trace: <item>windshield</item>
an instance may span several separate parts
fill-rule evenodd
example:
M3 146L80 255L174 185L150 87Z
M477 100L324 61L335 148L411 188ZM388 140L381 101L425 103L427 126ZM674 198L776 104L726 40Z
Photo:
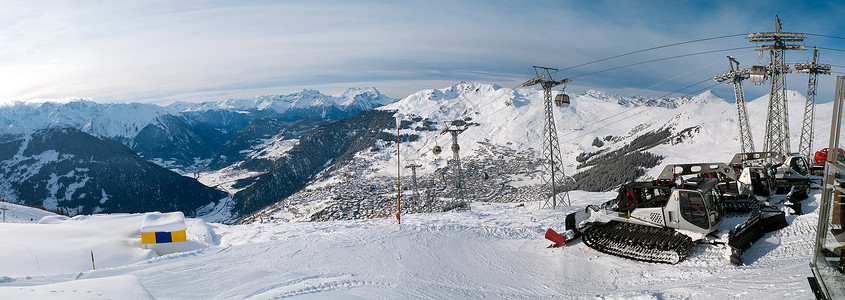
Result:
M709 219L711 227L719 225L717 223L721 220L721 216L723 211L722 202L722 198L721 193L718 187L714 187L709 193L705 193L705 198L706 204L708 208L714 208L708 210L710 217Z
M767 167L766 170L768 183L770 187L775 187L775 175L776 171L774 167Z
M686 221L698 227L705 229L709 229L710 222L708 220L707 207L700 193L691 191L681 191L679 203L681 207L681 214Z
M809 170L805 161L802 157L795 157L790 163L790 168L800 174L805 176L809 174Z
M751 170L751 174L753 194L761 196L770 196L770 188L771 188L769 180L770 177L767 176L766 169L761 169L757 168Z

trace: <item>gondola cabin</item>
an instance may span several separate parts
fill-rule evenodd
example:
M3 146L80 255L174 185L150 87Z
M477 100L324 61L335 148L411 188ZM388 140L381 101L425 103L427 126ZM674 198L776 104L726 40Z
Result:
M566 94L557 94L555 98L555 104L559 107L568 107L570 104L570 97Z
M756 85L760 85L764 83L765 83L766 78L767 74L766 66L756 65L751 67L750 74L750 81Z

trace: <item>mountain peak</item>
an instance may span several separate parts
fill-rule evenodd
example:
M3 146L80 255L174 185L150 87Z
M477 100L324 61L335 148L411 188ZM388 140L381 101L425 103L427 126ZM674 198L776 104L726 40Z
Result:
M386 96L382 94L374 87L353 87L348 89L342 94L338 98L336 103L341 106L346 108L347 110L352 108L360 110L370 109L392 103L398 100Z
M725 101L724 99L709 90L697 95L689 97L656 98L634 95L636 96L627 96L613 95L603 91L593 89L589 89L582 94L579 98L590 98L601 101L615 103L627 107L636 107L643 106L654 107L675 108L681 105L691 103L698 103L705 104Z

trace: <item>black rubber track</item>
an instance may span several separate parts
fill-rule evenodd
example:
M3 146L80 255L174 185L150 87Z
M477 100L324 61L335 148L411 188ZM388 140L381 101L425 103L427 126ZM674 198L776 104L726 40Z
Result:
M614 221L604 224L595 224L583 230L582 240L589 247L602 252L639 261L674 264L681 262L691 253L696 243L689 237L669 228L661 228Z

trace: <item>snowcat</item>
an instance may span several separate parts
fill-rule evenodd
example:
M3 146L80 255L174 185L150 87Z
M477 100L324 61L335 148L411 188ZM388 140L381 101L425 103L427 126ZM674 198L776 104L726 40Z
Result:
M784 212L772 209L754 210L749 219L730 231L727 241L721 240L714 233L725 217L724 200L716 178L692 178L679 184L671 180L658 180L647 182L631 182L620 187L617 197L598 206L590 205L584 210L569 214L566 218L566 236L573 237L580 235L584 243L589 247L602 252L641 261L675 264L684 260L698 243L727 244L731 250L731 261L736 264L742 264L741 254L766 232L776 230L787 226Z
M793 192L793 199L800 200L808 198L807 192L810 186L810 170L805 158L800 155L783 156L774 152L748 152L746 153L737 153L730 162L730 165L737 169L756 167L766 168L774 171L774 175L777 192L782 193Z

